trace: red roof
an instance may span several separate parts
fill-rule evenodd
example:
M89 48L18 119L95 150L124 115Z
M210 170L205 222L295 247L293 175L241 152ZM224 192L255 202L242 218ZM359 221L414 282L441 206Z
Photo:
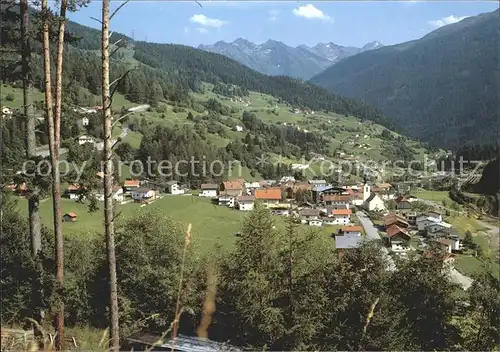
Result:
M125 180L124 183L124 187L139 187L140 185L139 180Z
M409 202L409 201L406 197L402 196L398 197L395 201L397 202L395 203L405 202Z
M80 186L78 185L69 185L67 189L69 191L75 191L80 189Z
M73 212L68 212L70 213L66 213L65 216L67 215L68 216L72 218L76 218L78 216Z
M224 190L242 190L243 188L243 184L241 183L242 182L238 180L236 181L231 181L223 182Z
M409 225L405 218L402 217L396 214L389 214L385 216L384 217L384 222L385 226L390 226L398 222L399 222L406 227L410 226Z
M437 240L437 242L443 245L450 246L452 243L452 241L448 239L445 238L441 238Z
M282 196L281 191L281 189L277 188L271 188L267 189L257 190L255 192L255 199L272 200L281 200Z
M350 196L348 195L325 195L323 198L324 201L331 201L346 202L350 201Z
M362 232L363 228L362 226L345 226L347 227L343 227L342 231L345 232Z
M352 210L350 209L333 209L332 214L335 215L350 215L352 214Z
M389 238L391 238L399 234L401 234L405 237L408 237L409 239L410 235L407 232L398 226L396 225L391 225L387 230L387 234Z

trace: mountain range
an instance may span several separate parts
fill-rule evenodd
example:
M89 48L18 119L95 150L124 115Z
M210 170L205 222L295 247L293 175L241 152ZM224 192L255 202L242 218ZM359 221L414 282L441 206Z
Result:
M224 55L237 61L259 72L270 75L276 76L280 75L303 79L309 79L334 64L345 58L367 51L383 47L383 45L377 41L369 43L360 48L356 47L344 46L338 45L334 43L320 43L312 47L305 45L300 45L296 47L289 46L279 41L269 40L264 43L259 45L242 38L239 38L231 43L220 41L212 45L201 45L197 48L199 49Z
M498 51L500 34L498 24L499 10L493 12L467 18L457 23L442 27L417 40L362 53L345 59L330 67L310 81L341 95L363 100L380 108L389 116L397 128L414 137L431 142L436 145L453 148L466 143L480 144L497 142L500 128L498 60Z

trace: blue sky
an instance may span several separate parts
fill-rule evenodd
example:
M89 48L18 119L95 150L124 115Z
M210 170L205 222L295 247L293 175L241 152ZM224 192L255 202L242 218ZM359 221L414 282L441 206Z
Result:
M148 1L132 0L122 8L112 21L111 29L131 36L133 31L136 40L144 40L163 43L176 43L194 46L201 44L210 44L220 40L231 41L241 37L259 44L269 39L278 40L294 47L301 44L314 45L320 42L334 42L341 45L361 46L368 42L376 40L388 45L419 38L442 25L453 23L465 17L493 11L498 8L497 2L466 1L401 1L397 2L383 1L358 1L342 2L264 1L260 2L240 1L225 2L201 1L202 7L191 1ZM93 27L99 27L99 23L90 17L100 17L100 2L96 1L68 17L79 23ZM120 2L112 2L112 8L118 7Z

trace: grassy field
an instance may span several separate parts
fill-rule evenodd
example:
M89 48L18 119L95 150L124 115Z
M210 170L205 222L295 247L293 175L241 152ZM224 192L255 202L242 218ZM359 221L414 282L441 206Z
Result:
M476 274L483 272L484 270L488 270L484 265L483 262L475 257L471 256L458 255L455 259L455 268L463 274L467 276L472 277ZM500 279L500 263L492 263L489 269L491 274L498 279Z
M9 85L3 84L0 89L1 89L1 101L2 106L7 106L11 108L18 109L22 108L23 104L23 93L21 88L15 88ZM43 101L44 97L43 93L36 89L34 89L33 96L33 101ZM6 97L13 98L13 100L8 100Z
M211 250L216 243L220 244L224 249L231 249L235 241L234 233L239 232L244 218L247 213L211 204L210 200L194 196L178 196L164 195L162 198L149 205L143 207L134 203L118 205L117 212L118 223L148 209L158 209L166 215L174 219L185 226L192 223L192 242L205 253ZM102 208L104 203L100 203L101 209L94 213L89 213L86 205L69 199L62 199L62 213L73 212L77 214L78 220L74 223L63 223L63 229L65 236L85 236L90 237L102 232L104 222ZM43 225L52 228L52 204L50 198L41 202L41 216ZM331 233L339 229L335 225L318 229L319 235L330 237ZM27 215L27 201L19 197L18 206L21 214ZM284 218L275 216L275 225L277 229L284 230L285 225ZM300 227L306 229L305 224Z
M483 226L477 221L473 218L465 216L453 216L455 217L450 217L446 219L453 227L461 233L465 233L466 231L470 231L474 234L476 232L489 230Z
M447 191L434 191L420 190L422 191L417 191L412 194L416 196L423 199L440 203L444 200L451 202L452 202L451 198L449 196L449 192Z

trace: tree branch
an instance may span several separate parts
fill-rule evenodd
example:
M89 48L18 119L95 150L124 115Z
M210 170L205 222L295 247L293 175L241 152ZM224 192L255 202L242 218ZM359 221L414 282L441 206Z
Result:
M115 10L113 12L110 16L109 20L111 21L112 19L119 10L127 4L130 0L127 0L125 1Z
M131 111L129 112L115 120L112 125L113 128L119 121L132 114L136 112L135 111Z
M90 18L102 24L102 21L96 18L91 16Z
M115 82L119 82L127 76L131 71L132 70L128 70L123 76L118 79L118 81L114 81L110 84L110 88ZM112 104L113 97L118 87L118 83L112 90L111 94L110 95L110 100Z

